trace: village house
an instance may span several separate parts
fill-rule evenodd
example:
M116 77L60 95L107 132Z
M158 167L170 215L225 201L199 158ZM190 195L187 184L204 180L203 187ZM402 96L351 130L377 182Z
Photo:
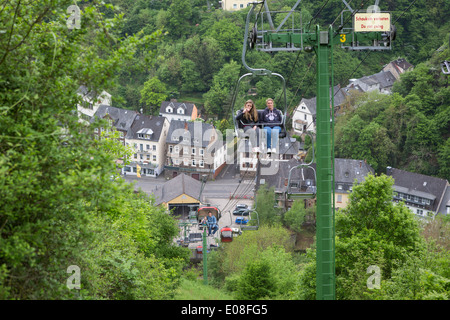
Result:
M124 167L123 170L124 174L128 174L137 175L137 174L155 177L159 176L164 171L165 155L165 142L169 128L169 123L165 117L157 116L153 116L137 114L125 137L125 144L132 147L135 152L131 160L131 163Z
M108 124L107 128L99 127L101 128L95 128L94 132L100 137L102 131L108 131L113 128L120 133L119 141L125 146L125 137L135 119L138 114L136 111L118 108L107 105L100 105L97 109L94 115L89 122L94 123L98 119L103 119L107 120Z
M316 128L315 126L316 112L316 97L308 99L303 98L300 102L298 106L294 111L292 118L292 126L294 134L301 135L307 132L315 132ZM340 86L335 86L333 92L334 90L334 103L335 107L339 106L345 101L348 94L348 90L340 89ZM331 102L331 96L330 99Z
M335 158L335 209L341 209L345 208L348 204L349 200L349 195L352 191L355 182L355 180L357 184L362 183L367 175L375 173L373 168L365 161L361 160Z
M253 1L248 0L222 0L218 2L221 4L221 8L224 10L229 11L234 11L243 9L249 6L252 2Z
M222 137L213 126L202 121L189 121L171 120L169 129L166 140L166 155L165 174L166 178L171 178L176 177L179 173L184 173L197 180L200 180L201 176L206 175L208 179L213 179L218 175L225 165L226 150L225 149L226 145L222 141Z
M191 121L197 119L199 115L197 107L192 103L179 102L173 101L163 101L160 107L160 111L159 115L166 117L169 122L173 120Z
M100 105L104 105L111 106L111 96L107 91L103 91L99 94L93 90L89 90L86 86L83 85L78 88L77 93L82 99L81 103L77 105L77 110L79 121L84 123L89 124L92 117L93 117Z
M386 174L394 179L394 194L393 201L398 202L403 201L408 208L419 217L424 218L432 218L438 213L444 211L443 208L447 205L449 198L447 201L448 193L448 181L443 179L406 171L390 167L387 167Z
M400 78L401 74L414 69L414 66L402 58L399 58L399 59L392 61L384 66L382 70L386 72L390 70L391 73L395 78L397 80Z

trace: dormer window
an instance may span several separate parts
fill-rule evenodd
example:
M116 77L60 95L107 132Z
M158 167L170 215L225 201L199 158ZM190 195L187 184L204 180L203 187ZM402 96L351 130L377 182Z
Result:
M166 113L173 113L173 108L169 106L166 108Z
M184 114L184 112L183 108L178 108L177 111L178 114Z
M147 128L143 128L137 132L138 138L141 139L150 140L152 136L153 132L151 129Z

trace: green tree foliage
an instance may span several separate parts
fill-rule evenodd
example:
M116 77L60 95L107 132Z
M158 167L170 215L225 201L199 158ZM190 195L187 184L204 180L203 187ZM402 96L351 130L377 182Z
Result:
M336 294L338 299L365 299L370 298L373 292L367 286L367 267L374 265L380 267L382 279L390 279L393 275L403 264L407 262L410 256L420 257L425 252L423 238L421 238L419 225L413 213L402 203L396 204L392 202L393 191L392 187L393 183L392 178L384 175L377 177L368 175L363 183L354 186L348 206L336 213ZM300 282L301 287L300 294L305 298L313 298L314 287L310 287L313 282L305 276L312 272L312 265L303 269ZM311 258L315 266L315 254L311 254Z
M315 207L311 207L305 208L304 200L295 200L291 207L288 211L284 213L283 219L284 225L285 225L292 230L296 232L301 232L303 224L309 219L312 219L315 214Z
M68 18L66 10L72 1L44 1L32 2L10 1L2 6L0 13L6 31L0 43L1 102L0 133L0 172L0 293L2 299L69 299L77 297L76 290L67 289L67 268L72 265L80 266L82 288L79 297L87 299L145 299L170 297L178 282L177 277L187 255L172 247L172 238L177 230L174 221L142 195L134 194L133 187L120 180L113 179L117 168L115 162L118 156L125 157L126 152L111 134L109 139L94 140L93 129L78 122L76 105L81 102L76 90L83 83L96 92L113 86L115 72L141 48L155 42L160 33L145 36L141 34L121 39L117 35L114 27L121 24L120 14L107 19L101 12L104 8L99 2L93 1L82 6L81 29L68 30L66 23Z
M273 227L263 226L256 231L245 232L233 241L220 249L209 256L208 261L209 272L213 283L217 286L224 286L226 289L235 293L237 298L248 299L257 299L265 296L283 298L289 298L294 290L295 280L297 277L297 269L292 258L292 245L289 234L283 227ZM258 284L257 281L265 281L267 285ZM250 270L257 271L253 276ZM260 272L261 265L265 271Z
M169 37L172 39L176 39L187 36L191 31L193 21L192 20L193 17L192 2L191 0L176 0L172 2L167 11L166 23L166 27L169 33Z
M237 292L237 299L250 300L255 300L260 298L269 297L273 296L273 292L275 288L275 283L272 277L273 272L268 262L264 261L254 261L248 263L245 269L241 275L239 282L239 286Z
M211 88L208 92L204 94L205 104L205 108L208 114L215 114L220 116L218 117L223 117L231 107L231 100L234 88L234 87L239 77L240 66L236 62L232 61L227 64L214 76L213 83Z
M241 31L244 24L240 27L233 21L229 19L225 18L215 22L206 34L217 40L218 45L228 61L232 60L239 61L241 56L242 48L242 35Z
M150 107L151 114L155 115L159 112L159 108L162 102L166 100L168 96L166 87L157 77L153 77L144 83L144 86L141 91L141 97L140 102L145 104L146 106Z
M274 208L276 202L275 199L274 187L270 188L265 184L260 186L257 193L256 198L256 208L258 213L260 225L276 226L281 225L281 214L277 208Z

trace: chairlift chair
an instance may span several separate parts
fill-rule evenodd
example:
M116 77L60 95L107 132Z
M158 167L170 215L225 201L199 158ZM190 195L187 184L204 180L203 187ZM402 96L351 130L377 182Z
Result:
M233 240L233 233L231 228L227 226L220 230L220 234L221 242L232 242Z
M310 199L316 197L316 187L311 182L309 186L306 179L304 179L304 165L297 165L299 166L292 167L289 172L289 175L287 189L287 195L288 199L292 200L297 199ZM302 175L302 179L296 180L298 183L297 187L294 187L292 176L292 171L300 168ZM313 167L309 165L305 167L313 170L314 174L314 181L316 181L316 172Z
M244 78L251 76L255 76L255 73L246 73L239 78L236 87L233 97L232 102L232 113L233 121L235 129L235 133L238 138L242 138L245 137L243 127L244 129L244 125L241 120L236 119L240 112L242 106L236 107L236 98L239 91L240 84ZM284 98L283 105L283 109L278 109L281 113L282 119L280 123L271 123L271 125L275 125L280 127L279 138L284 138L286 135L286 127L285 125L287 108L286 89L285 79L281 74L269 72L267 69L265 73L260 74L260 76L275 76L281 79L283 88L283 94ZM261 129L265 128L263 122L256 123L245 124L251 126L255 125ZM262 120L263 109L258 109L258 118Z
M249 219L246 219L246 223L240 223L239 225L239 229L240 231L245 230L258 230L259 228L259 216L256 210L251 210L249 217Z
M450 74L450 62L448 61L444 61L441 63L441 67L443 74L447 74L446 75Z
M218 222L221 216L220 210L217 207L213 206L200 206L197 211L197 216L196 218L198 222L199 229L202 230L203 230L203 226L201 222L205 216L206 217L207 217L209 212L210 212L216 217L217 221Z

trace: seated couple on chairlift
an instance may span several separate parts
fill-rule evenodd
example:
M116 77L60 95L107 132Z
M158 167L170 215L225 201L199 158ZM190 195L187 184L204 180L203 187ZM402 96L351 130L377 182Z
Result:
M267 137L267 153L276 153L276 145L278 142L278 138L281 128L279 125L282 121L282 115L280 111L274 107L274 103L273 99L269 98L266 101L266 107L262 112L262 119L259 119L257 110L253 101L249 100L246 101L243 109L238 114L236 117L236 121L241 121L244 127L244 132L250 136L250 140L254 142L254 137L256 134L256 144L252 149L253 152L260 152L259 145L259 126L262 125ZM272 148L272 136L274 136L275 147Z

